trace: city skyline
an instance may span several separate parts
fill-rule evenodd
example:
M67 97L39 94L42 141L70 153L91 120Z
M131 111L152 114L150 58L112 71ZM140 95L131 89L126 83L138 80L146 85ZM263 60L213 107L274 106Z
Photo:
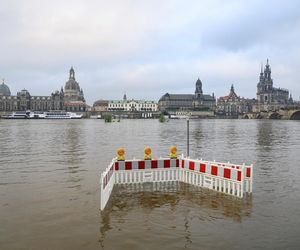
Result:
M265 64L269 57L275 86L288 89L295 100L299 100L300 90L298 69L300 65L299 49L300 35L300 4L296 1L286 1L282 3L271 1L260 2L230 1L225 4L220 1L191 1L188 6L184 1L147 2L143 1L115 1L109 2L93 1L88 4L77 1L53 2L29 1L25 3L7 2L2 3L0 9L1 19L0 26L4 35L1 40L0 50L2 57L0 64L0 77L4 79L13 94L25 88L33 95L48 95L65 84L68 78L67 72L72 65L76 71L76 79L84 90L86 100L91 106L97 99L121 99L125 91L129 98L158 100L165 92L180 93L193 93L195 81L200 78L204 86L203 91L210 94L214 92L217 97L224 96L233 83L238 96L249 98L255 98L261 63Z

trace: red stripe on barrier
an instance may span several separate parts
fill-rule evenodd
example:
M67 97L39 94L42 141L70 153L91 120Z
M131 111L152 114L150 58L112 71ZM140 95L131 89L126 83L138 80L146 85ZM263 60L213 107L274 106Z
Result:
M251 173L251 168L246 168L246 177L250 177Z
M151 163L151 168L157 168L158 166L158 161L156 160L152 160Z
M238 176L237 174L237 180L240 181L241 181L241 171L237 171Z
M139 161L138 164L138 169L145 169L145 162L143 161Z
M211 166L211 174L217 176L218 174L218 167L216 166Z
M206 171L206 165L202 163L200 163L200 172L205 173Z
M117 162L115 162L115 170L118 171L119 169L119 163Z
M231 177L231 169L224 168L223 177L226 178L230 179Z
M132 162L125 162L125 170L132 170Z
M190 170L194 170L195 168L195 162L190 161L189 164L189 168Z
M164 168L170 168L170 160L164 160Z
M182 160L182 168L184 168L184 160Z
M176 167L179 167L179 159L176 159Z

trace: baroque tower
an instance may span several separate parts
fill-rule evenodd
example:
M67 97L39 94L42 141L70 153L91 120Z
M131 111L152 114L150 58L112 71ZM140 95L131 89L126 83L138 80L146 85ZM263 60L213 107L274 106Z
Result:
M69 72L69 79L65 84L64 93L62 90L62 92L64 96L64 105L67 111L85 111L85 106L86 108L84 96L82 88L80 88L79 83L76 81L75 76L75 72L72 66Z
M196 85L195 94L196 98L200 98L203 94L202 87L202 83L200 79L198 78L197 82L196 80Z
M289 91L285 89L279 88L274 88L273 85L273 80L271 76L271 68L269 64L269 60L267 58L267 62L263 71L263 65L261 65L261 71L259 77L259 81L257 85L257 111L270 111L270 110L274 111L286 106L288 102L288 97Z

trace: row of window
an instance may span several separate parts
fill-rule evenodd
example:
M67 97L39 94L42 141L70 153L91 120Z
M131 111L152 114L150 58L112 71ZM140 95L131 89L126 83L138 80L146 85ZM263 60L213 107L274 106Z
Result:
M109 107L111 108L108 108L108 111L156 111L150 108L142 108L138 110L136 108L126 109L121 107L113 108Z
M123 108L129 107L129 108L133 106L134 107L141 107L145 108L149 107L147 108L152 107L154 108L158 105L154 104L109 104L109 107L125 107Z

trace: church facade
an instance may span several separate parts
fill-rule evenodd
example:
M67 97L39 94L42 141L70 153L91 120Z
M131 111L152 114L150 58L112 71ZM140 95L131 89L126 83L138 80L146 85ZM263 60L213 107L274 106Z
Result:
M75 72L72 67L70 70L69 80L66 82L64 91L62 87L60 91L53 92L50 96L31 96L29 92L25 88L19 92L15 96L11 95L9 87L3 82L0 86L0 112L11 111L24 111L28 110L37 111L62 110L78 112L78 111L82 112L86 110L86 106L82 90L79 86L75 79Z
M66 111L75 111L84 112L86 109L86 104L82 88L80 88L79 83L76 81L75 76L75 72L72 66L69 72L69 80L65 83L64 94L64 107Z
M261 70L259 78L259 82L257 85L257 103L255 109L256 112L267 111L273 111L286 107L289 103L290 102L289 97L289 91L286 89L279 88L275 88L273 85L273 80L271 77L271 70L268 59L266 64L263 72L263 67L261 67Z
M171 94L167 93L163 95L160 99L158 103L159 110L162 111L214 111L216 106L216 100L214 94L210 95L206 94L203 94L202 86L202 82L199 78L196 82L195 94Z
M255 99L250 99L242 98L236 94L233 84L232 83L229 94L227 96L223 96L219 98L218 97L217 106L217 115L221 116L232 117L236 117L236 118L240 115L241 115L252 112L252 108L253 104L255 101Z

